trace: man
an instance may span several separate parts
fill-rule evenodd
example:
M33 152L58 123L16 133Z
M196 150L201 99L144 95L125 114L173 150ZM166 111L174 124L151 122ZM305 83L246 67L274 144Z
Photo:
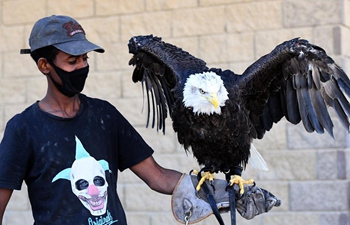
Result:
M126 224L125 214L116 191L118 172L129 168L152 189L163 194L172 194L177 184L183 180L180 172L163 168L155 162L152 156L153 151L142 138L116 108L106 101L98 99L91 98L80 93L83 89L89 71L88 54L91 50L103 54L104 49L88 41L85 36L85 31L77 21L67 16L49 16L41 19L35 23L29 39L30 49L21 50L22 53L30 53L40 72L46 76L48 86L46 94L43 99L34 103L21 113L14 116L7 124L0 149L0 225L7 204L14 189L19 190L23 181L26 181L35 224L70 224L74 225L87 224L103 221L107 224Z

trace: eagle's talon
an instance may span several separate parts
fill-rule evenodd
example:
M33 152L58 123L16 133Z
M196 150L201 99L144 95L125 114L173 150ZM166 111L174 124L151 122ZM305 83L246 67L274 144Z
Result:
M192 169L191 171L190 169L189 175L195 174L193 175L198 175L198 171L194 169Z
M216 191L213 180L210 180L209 182L212 188L214 193L215 193L215 189Z
M230 185L230 182L228 182L226 186L225 191L228 191L228 188L234 187Z
M203 172L203 175L201 171L199 172L195 170L192 171L194 172L192 173L197 174L198 182L197 187L196 185L196 189L197 193L201 188L201 187L205 181L205 180L209 180L210 185L212 186L214 191L215 191L214 185L213 184L214 176L211 172L207 171L208 172Z
M239 192L238 197L235 198L238 200L240 200L243 196L244 195L240 193Z
M195 196L200 199L201 199L200 194L199 196L199 191L197 190L195 190Z
M232 186L235 184L237 184L239 187L239 194L242 195L244 194L244 184L251 184L255 185L255 181L253 179L247 180L242 179L239 175L233 175L233 176L229 181L229 185Z

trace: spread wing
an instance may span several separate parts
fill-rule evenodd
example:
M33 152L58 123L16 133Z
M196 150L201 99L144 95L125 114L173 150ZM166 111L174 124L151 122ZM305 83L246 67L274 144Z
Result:
M276 47L272 52L262 57L254 63L243 73L239 83L246 106L250 111L250 118L255 127L255 131L254 138L262 138L266 130L271 129L272 125L277 122L284 116L292 123L297 125L301 120L307 132L314 132L323 133L325 129L333 138L333 124L327 108L327 106L333 107L343 125L349 132L349 126L350 106L346 96L350 97L350 82L348 77L344 72L326 53L323 49L304 40L297 38L285 42Z
M207 70L206 63L202 60L191 55L182 49L168 43L163 42L160 38L149 35L147 36L136 36L131 38L128 45L129 51L134 56L129 60L129 65L134 65L135 67L132 77L133 81L136 82L140 81L144 91L147 95L148 118L147 123L148 127L152 110L152 127L154 127L157 121L157 130L163 130L165 133L165 120L168 114L167 108L171 114L174 101L177 97L182 97L182 93L184 82L190 74L197 73Z

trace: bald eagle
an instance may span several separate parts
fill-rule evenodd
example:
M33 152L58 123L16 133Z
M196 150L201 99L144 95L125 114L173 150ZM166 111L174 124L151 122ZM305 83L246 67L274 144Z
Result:
M350 82L348 77L345 73L326 53L321 47L314 45L303 39L295 38L284 42L279 45L268 54L263 56L251 65L240 76L229 70L224 70L217 68L208 68L203 60L195 57L180 48L168 43L163 42L160 37L150 35L132 37L128 43L129 51L133 56L128 64L135 66L132 77L133 82L141 82L148 98L148 108L154 108L148 111L148 118L153 117L152 125L165 132L165 120L169 114L172 120L172 126L177 135L179 143L183 145L185 150L191 150L200 165L203 165L210 174L220 172L228 173L232 175L240 175L236 168L245 168L252 150L251 146L253 139L261 139L267 131L284 117L293 124L302 123L307 131L321 133L325 130L333 137L333 125L327 106L333 107L345 129L349 132L349 124L350 106L346 96L350 97ZM239 181L240 185L245 181Z

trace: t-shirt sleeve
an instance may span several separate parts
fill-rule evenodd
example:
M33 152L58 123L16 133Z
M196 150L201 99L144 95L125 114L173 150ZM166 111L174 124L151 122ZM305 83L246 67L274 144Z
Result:
M118 131L119 149L118 154L118 158L119 170L122 171L135 165L149 157L153 154L153 150L144 140L141 136L129 122L118 112L119 116L118 123L117 121Z
M3 188L20 190L24 179L29 157L30 154L24 141L21 136L23 136L20 131L19 126L19 121L18 123L15 117L9 121L6 126L3 138L0 144L0 187Z

